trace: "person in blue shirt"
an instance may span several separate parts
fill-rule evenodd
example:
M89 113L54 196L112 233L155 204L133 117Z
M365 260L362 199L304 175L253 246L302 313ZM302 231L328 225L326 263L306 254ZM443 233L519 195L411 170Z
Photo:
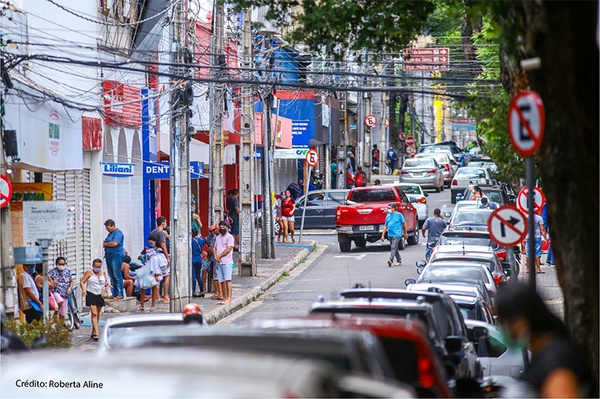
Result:
M108 274L112 284L112 297L118 299L123 299L123 280L122 265L125 255L124 246L124 236L121 230L116 227L114 220L111 219L107 219L104 224L106 229L109 233L103 243Z
M388 261L388 267L392 266L394 258L396 258L398 262L398 267L402 263L398 247L401 239L405 239L408 238L407 230L405 220L403 214L397 211L396 203L390 203L388 206L388 214L386 217L384 228L382 233L381 240L384 241L386 232L391 245L390 259Z
M204 290L204 286L202 278L202 269L203 255L202 250L205 244L205 240L201 237L199 237L199 233L196 228L192 228L192 297L196 298L198 297L203 298L205 295ZM200 290L198 293L196 290L196 283L198 283Z
M484 196L484 197L481 198L481 203L479 207L481 209L489 209L494 210L498 208L497 204L494 202L490 202L488 198Z
M548 248L547 253L546 262L549 266L553 266L554 264L551 237L549 233L548 219L547 208L546 209L547 204L544 204L544 205L542 209L542 217L545 229L546 229L548 242Z

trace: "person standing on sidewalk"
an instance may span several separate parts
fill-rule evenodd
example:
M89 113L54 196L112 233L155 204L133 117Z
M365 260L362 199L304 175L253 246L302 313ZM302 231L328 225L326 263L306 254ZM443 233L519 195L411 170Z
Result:
M283 241L284 243L288 242L288 232L291 236L291 241L295 243L294 234L294 227L295 221L294 214L296 207L294 201L291 197L291 194L289 190L287 190L281 204L281 218L283 230Z
M389 167L390 173L387 173L387 170L385 174L393 174L395 169L395 164L398 159L398 155L396 150L394 149L393 145L390 145L389 148L386 153L386 163Z
M238 251L239 229L240 222L239 193L238 189L234 188L228 192L228 196L226 202L226 206L227 212L232 221L231 228L231 234L234 238L234 251Z
M215 242L215 260L217 264L216 272L217 272L219 282L221 285L223 293L223 300L217 303L220 304L227 304L231 303L232 295L232 284L233 258L232 254L234 243L234 238L228 231L226 222L222 221L219 224L219 231L220 235L217 236Z
M19 274L17 278L18 290L19 309L25 314L26 322L30 323L35 320L42 320L43 316L43 304L40 299L39 292L36 286L36 284L32 276L35 272L35 265L23 265L23 272Z
M103 243L107 267L108 275L112 283L112 297L118 299L123 299L123 282L122 265L125 254L123 245L124 243L124 236L121 230L116 227L114 220L110 219L107 219L104 224L106 229L109 233Z
M548 242L548 248L547 253L546 262L549 266L553 266L554 262L551 237L549 233L548 217L547 212L547 203L543 205L542 212L542 217L544 224L544 228L546 229Z
M158 302L169 302L170 300L169 292L170 278L170 260L169 253L167 245L167 237L165 233L165 228L167 225L165 216L159 216L157 219L157 228L150 233L150 237L152 238L156 245L156 249L161 250L165 257L167 261L166 267L163 267L162 274L163 280L162 284L163 290L163 297L158 298Z
M407 230L405 220L403 214L397 211L396 203L390 203L388 206L388 215L386 216L385 225L382 233L381 240L385 241L385 235L387 232L391 245L390 258L387 263L390 268L395 257L398 262L397 266L401 266L402 263L398 247L401 239L405 239L408 238Z
M205 243L204 239L200 237L197 229L192 227L192 297L194 298L199 297L204 298L205 295L204 290L204 286L202 278L203 246L204 248ZM199 292L196 291L196 282L199 286Z
M426 229L428 232L428 238L426 248L426 260L429 260L431 253L431 249L435 246L436 242L440 237L442 233L445 229L447 225L444 219L441 217L441 209L437 208L433 211L434 216L427 218L422 228L422 233L423 237L426 237Z
M542 237L547 240L547 234L544 225L542 217L537 214L533 214L534 234L534 245L535 263L536 271L539 275L545 273L541 268L542 242ZM529 266L529 234L528 234L525 241L526 252L526 256L527 274L530 271Z

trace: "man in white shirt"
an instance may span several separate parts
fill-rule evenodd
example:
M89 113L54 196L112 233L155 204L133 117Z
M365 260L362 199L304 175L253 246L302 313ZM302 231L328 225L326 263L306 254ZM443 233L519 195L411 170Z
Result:
M219 224L219 234L215 240L215 260L216 266L215 270L218 280L222 287L223 295L223 300L217 303L220 304L230 304L232 297L232 284L233 258L233 250L235 242L234 238L228 231L228 227L226 222L222 221Z

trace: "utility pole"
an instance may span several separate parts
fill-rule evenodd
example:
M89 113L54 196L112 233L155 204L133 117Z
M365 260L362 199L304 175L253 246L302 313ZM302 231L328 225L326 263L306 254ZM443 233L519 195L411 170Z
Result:
M241 141L239 167L240 201L241 205L239 247L239 274L243 276L256 276L257 271L256 266L254 246L254 233L253 202L254 198L253 181L253 167L254 163L253 154L253 135L254 109L251 85L245 84L241 86ZM242 51L241 66L244 70L244 75L252 75L248 70L252 67L253 49L251 26L251 13L249 9L243 12L242 39ZM245 76L248 80L252 76ZM263 211L263 220L265 215Z
M388 147L387 144L387 130L386 126L387 112L387 95L386 91L381 93L382 113L380 123L380 141L379 145L380 149L380 155L386 152ZM391 172L393 173L393 169Z
M261 257L267 259L271 259L275 258L274 247L274 235L272 234L273 218L271 196L271 165L272 128L271 124L273 96L271 85L271 73L274 63L274 56L272 46L270 33L266 32L262 40L269 46L264 50L269 60L267 66L269 72L266 73L268 92L263 99L264 124L263 129L264 134L263 139L262 174L262 213L261 246Z
M337 161L336 181L338 190L345 188L346 179L345 178L345 171L346 165L345 158L345 151L347 144L348 125L347 114L347 91L341 91L340 94L340 111L342 112L343 122L343 128L341 133L340 142L340 147L338 148ZM340 152L342 152L342 157L340 157ZM344 151L340 151L341 148Z
M173 47L172 51L173 75L178 76L173 78L171 86L171 141L170 168L172 244L170 269L172 298L170 305L170 312L181 312L184 306L189 302L190 292L190 271L191 257L190 224L191 210L189 206L190 185L189 162L189 139L188 130L189 106L193 101L193 91L186 78L189 70L178 65L190 60L187 50L186 23L187 6L182 2L178 2L174 10L173 27Z
M212 150L211 181L212 224L216 224L224 219L223 207L224 198L223 193L224 188L223 175L223 131L222 124L224 97L224 88L222 83L214 83L213 98L213 102L212 106L213 112L213 124L211 140L213 145ZM214 50L212 60L212 65L220 67L211 69L211 78L216 79L222 79L226 67L225 58L223 51L224 45L224 3L217 1L214 4L213 32Z

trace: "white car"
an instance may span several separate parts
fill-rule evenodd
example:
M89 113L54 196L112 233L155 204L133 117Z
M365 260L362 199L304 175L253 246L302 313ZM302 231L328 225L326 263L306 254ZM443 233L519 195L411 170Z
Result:
M427 201L428 193L424 192L422 188L419 184L403 183L397 183L396 185L400 186L405 193L409 198L415 198L416 202L412 203L417 210L418 214L418 219L421 226L429 216L429 210Z
M452 180L451 187L451 203L456 204L456 195L460 193L462 194L469 185L481 185L481 186L494 184L489 169L485 168L465 166L458 169Z

